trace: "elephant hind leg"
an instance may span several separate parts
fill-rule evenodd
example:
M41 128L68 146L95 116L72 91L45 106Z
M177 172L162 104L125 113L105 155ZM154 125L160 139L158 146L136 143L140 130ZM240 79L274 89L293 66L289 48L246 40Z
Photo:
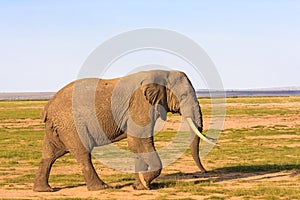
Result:
M39 168L36 174L34 182L34 186L33 190L37 192L52 192L53 190L50 186L48 182L49 177L51 169L52 166L56 159L62 156L68 152L66 151L59 151L61 152L57 152L57 153L55 156L47 158L42 158Z
M34 181L34 185L33 190L39 192L52 192L53 190L50 186L48 182L50 172L53 164L56 160L57 159L62 156L68 152L65 148L64 146L56 135L51 128L48 128L46 124L46 134L44 138L43 147L42 157L38 171L36 173Z
M82 150L76 149L74 149L69 152L74 155L77 160L81 165L82 166L82 170L87 187L89 191L94 191L103 189L108 188L108 185L103 182L99 177L92 163L91 156L91 154L83 148L80 149Z

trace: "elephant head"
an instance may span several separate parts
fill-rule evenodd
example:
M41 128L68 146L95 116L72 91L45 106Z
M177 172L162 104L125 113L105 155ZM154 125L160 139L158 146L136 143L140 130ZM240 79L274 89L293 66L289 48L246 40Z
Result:
M201 134L203 127L203 123L201 109L195 93L195 91L190 81L184 72L176 71L162 71L158 70L156 71L152 71L153 74L148 75L142 82L142 85L139 89L139 93L141 97L136 99L145 98L149 104L148 109L139 109L143 111L146 110L148 114L151 106L155 110L149 115L143 115L140 113L136 117L135 121L140 123L140 125L144 125L156 120L159 117L164 120L166 120L166 112L180 113L183 117L189 124L192 131L191 150L192 155L194 160L201 171L206 172L205 168L201 165L199 154L199 146L200 138L207 142L214 144L210 139ZM133 102L131 105L139 106L141 101ZM144 120L142 116L147 116ZM151 120L151 117L154 117L154 120ZM134 96L137 97L136 93Z

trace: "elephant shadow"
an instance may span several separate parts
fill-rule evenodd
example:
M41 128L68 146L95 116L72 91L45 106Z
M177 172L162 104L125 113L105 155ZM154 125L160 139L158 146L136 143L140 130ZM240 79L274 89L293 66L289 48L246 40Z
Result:
M286 171L291 171L290 176L292 177L300 174L300 165L294 164L296 165L272 165L266 164L264 165L243 165L225 167L221 168L217 168L207 173L195 172L191 173L187 173L179 172L168 174L163 174L159 177L151 184L151 188L155 190L166 188L171 188L175 187L178 181L186 181L191 182L196 185L199 184L215 182L216 183L220 182L253 177L253 180L260 180L270 178L267 176L262 176L267 174ZM119 189L130 186L134 183L134 178L123 180L119 180L118 182L121 183L111 187L117 189ZM54 188L54 192L57 192L63 189L67 189L85 186L85 184L80 184L76 185L58 188ZM278 174L271 177L277 177L286 176L286 174ZM122 184L123 181L127 181L127 183ZM259 178L255 179L256 175Z
M292 177L300 174L300 165L295 164L279 165L273 164L275 165L264 164L266 165L246 165L232 166L220 168L215 169L206 173L197 172L191 173L186 173L178 172L170 174L161 175L156 181L152 183L152 189L169 188L176 186L176 181L187 181L191 182L196 185L197 184L209 183L213 182L217 183L220 182L253 177L253 180L260 180L270 178L269 176L262 176L272 173L287 171L291 171L288 176ZM286 174L277 174L273 176L273 178L287 176Z
M53 192L59 192L60 190L67 189L78 188L76 187L86 186L86 184L75 184L77 185L67 186L60 187L58 188L59 187L54 187L53 190Z

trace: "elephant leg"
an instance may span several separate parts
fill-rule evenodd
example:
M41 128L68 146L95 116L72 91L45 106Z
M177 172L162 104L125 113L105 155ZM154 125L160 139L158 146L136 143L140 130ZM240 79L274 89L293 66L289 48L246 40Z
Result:
M133 186L135 190L136 189L151 189L150 184L155 178L159 176L161 172L162 166L161 160L156 152L153 141L153 137L147 138L136 138L132 136L128 136L128 143L130 150L136 153L136 180Z
M144 161L143 159L138 156L136 156L135 161L135 172L136 170L135 177L135 183L133 184L133 188L137 190L141 190L145 189L145 185L147 186L146 189L150 189L150 186L148 185L144 182L142 183L140 178L139 175L140 177L140 172L144 172L148 171L148 166Z
M46 134L44 140L42 157L38 171L36 173L34 181L34 185L33 190L39 192L52 192L53 190L50 186L48 182L49 176L51 169L52 166L56 159L57 159L62 156L68 152L64 147L64 145L60 142L59 138L56 138L55 135L51 129L46 126Z
M142 158L147 165L149 166L147 171L140 171L139 174L139 178L144 186L147 188L145 189L151 189L150 184L152 181L160 175L162 168L162 164L160 159L156 151L154 151L146 154L142 154Z
M108 185L103 182L99 177L92 163L91 156L91 155L89 152L85 151L74 150L76 151L71 152L75 157L82 167L82 170L87 187L89 191L101 190L102 189L108 188Z

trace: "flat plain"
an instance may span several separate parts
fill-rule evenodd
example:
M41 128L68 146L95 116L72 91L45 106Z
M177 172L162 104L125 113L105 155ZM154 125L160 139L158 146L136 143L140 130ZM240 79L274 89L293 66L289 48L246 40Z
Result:
M99 176L112 188L100 191L87 191L81 172L80 166L71 155L67 155L57 160L53 167L49 182L56 192L48 193L37 193L32 191L34 175L38 167L41 156L42 143L44 134L44 125L39 117L41 111L47 101L0 101L0 199L135 199L268 199L299 199L300 189L300 97L244 97L242 98L226 98L226 120L218 142L220 146L214 148L202 161L209 172L205 174L200 173L191 157L189 149L175 162L163 169L161 176L152 183L153 190L147 191L134 191L131 186L134 181L134 175L109 168L94 159L94 163ZM155 136L156 145L159 149L172 139L180 118L178 115L169 115L167 121L168 126ZM205 129L209 129L211 105L210 99L203 98L199 99L203 112ZM117 143L126 150L126 140Z

